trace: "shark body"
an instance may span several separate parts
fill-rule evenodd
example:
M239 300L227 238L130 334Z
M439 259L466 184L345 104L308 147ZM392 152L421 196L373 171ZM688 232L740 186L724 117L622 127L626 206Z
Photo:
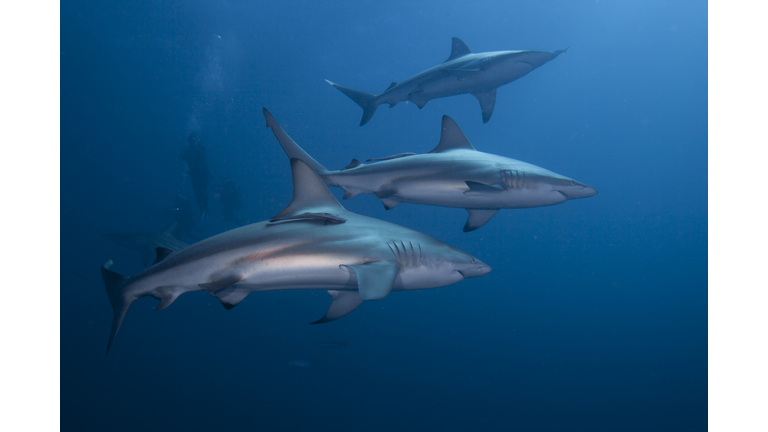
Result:
M169 255L161 261L137 275L128 277L110 270L111 260L102 267L102 275L114 314L107 352L131 303L140 297L151 296L160 301L158 311L168 307L180 294L203 290L217 298L228 310L237 305L251 292L292 289L325 289L332 296L332 303L324 316L312 324L328 322L343 317L365 301L385 298L390 292L440 287L456 283L466 278L486 275L491 269L487 264L460 250L431 237L397 225L352 213L341 206L312 168L297 159L291 159L295 198L288 207L271 220L240 227L201 241Z
M344 170L330 171L315 160L290 138L269 113L265 112L268 123L288 157L302 159L317 172L327 185L341 188L345 191L344 200L362 193L372 194L379 198L388 211L403 202L438 206L464 208L470 213L463 232L473 231L483 226L501 209L538 207L559 204L571 199L584 198L598 194L597 190L580 182L528 163L505 157L477 151L454 120L443 115L441 140L433 150L425 154L405 153L377 159L369 159L365 164L355 159Z
M555 58L568 49L552 52L526 50L473 53L461 39L453 37L451 53L445 62L411 77L399 83L393 82L383 93L376 95L345 87L330 81L326 81L356 102L363 110L360 126L366 124L372 117L379 105L388 103L391 108L403 101L409 101L417 105L420 110L432 99L470 93L476 97L480 103L484 124L490 120L495 106L497 88L516 80Z

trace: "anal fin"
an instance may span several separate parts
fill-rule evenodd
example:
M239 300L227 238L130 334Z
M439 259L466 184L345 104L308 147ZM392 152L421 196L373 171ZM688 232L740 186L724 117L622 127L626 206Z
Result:
M491 219L492 219L499 210L500 209L466 209L469 214L467 221L463 229L463 232L468 232L473 231L481 227L487 223Z
M352 291L347 291L327 290L328 294L332 297L332 303L322 318L309 324L320 324L333 321L346 315L363 303L358 292Z
M181 292L174 287L163 287L155 290L155 294L152 296L161 302L160 303L155 310L160 311L166 308L172 304L176 300Z
M393 195L388 195L386 196L377 196L380 200L384 206L386 210L390 210L400 204L400 201Z
M211 294L218 299L225 308L225 309L229 310L233 308L241 302L241 301L251 292L245 289L232 286Z

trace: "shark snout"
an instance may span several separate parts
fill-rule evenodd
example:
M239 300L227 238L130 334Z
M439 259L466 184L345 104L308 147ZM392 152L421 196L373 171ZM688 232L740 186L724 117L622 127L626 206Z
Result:
M472 256L471 262L458 271L464 278L468 278L477 277L483 276L491 272L491 267L487 264L473 257Z
M598 194L598 190L594 188L584 184L577 181L570 181L569 184L554 188L559 192L562 193L568 200L573 199L585 198L593 196Z

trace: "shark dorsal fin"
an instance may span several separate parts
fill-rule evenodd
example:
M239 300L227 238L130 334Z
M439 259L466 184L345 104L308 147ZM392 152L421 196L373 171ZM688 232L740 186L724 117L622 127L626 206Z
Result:
M428 153L436 153L456 149L476 150L469 141L459 126L453 119L446 115L444 115L442 121L441 138L439 144L431 151Z
M385 90L385 92L391 89L397 85L397 82L392 82L389 87Z
M344 210L323 181L308 164L298 159L292 158L291 165L294 191L292 203L282 211L275 218L283 217L306 211L306 209L318 207L329 207Z
M461 39L457 37L452 37L452 43L451 54L445 62L447 62L466 55L473 53L468 47Z

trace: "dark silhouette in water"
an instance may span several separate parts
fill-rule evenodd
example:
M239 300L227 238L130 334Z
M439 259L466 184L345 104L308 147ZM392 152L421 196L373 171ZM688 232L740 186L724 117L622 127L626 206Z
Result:
M183 239L199 241L200 239L192 233L195 226L195 219L194 210L191 203L181 195L177 195L174 200L174 204L166 208L163 213L163 216L174 218L177 223L176 234L176 238Z
M113 241L122 246L135 250L140 253L140 257L143 265L155 264L160 261L171 252L180 250L188 246L177 238L177 222L173 222L160 232L137 232L123 233L103 234L104 237Z
M208 211L208 198L207 191L209 180L209 173L205 151L202 141L198 140L195 133L190 133L188 137L188 145L182 152L181 159L186 163L191 180L193 190L201 215L201 219L204 224Z
M242 195L238 186L227 176L222 176L215 188L215 198L221 202L222 206L222 219L225 221L233 222L238 226L242 225L242 218L238 217L234 215L234 210L238 210L242 208Z

